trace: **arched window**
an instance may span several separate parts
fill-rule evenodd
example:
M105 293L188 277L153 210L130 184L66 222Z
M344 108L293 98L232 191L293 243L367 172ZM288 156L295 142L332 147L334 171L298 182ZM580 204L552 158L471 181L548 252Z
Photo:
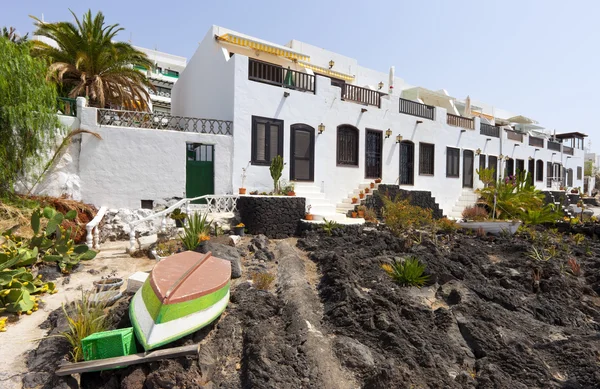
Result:
M543 174L544 164L542 160L538 159L536 162L536 167L535 171L536 177L536 181L543 181Z
M340 125L337 129L337 165L346 166L359 166L359 133L358 129L350 125Z

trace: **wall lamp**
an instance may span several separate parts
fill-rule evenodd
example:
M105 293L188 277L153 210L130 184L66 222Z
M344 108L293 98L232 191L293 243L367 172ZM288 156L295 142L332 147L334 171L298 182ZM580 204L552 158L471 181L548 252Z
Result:
M403 139L404 138L400 135L397 135L396 138L396 143L400 143Z
M465 133L466 131L466 129L461 129L460 131L461 133Z
M336 63L332 60L330 60L329 63L329 69L333 69L332 68L335 64Z
M534 158L530 156L529 158L528 156L528 160L530 161L534 160Z
M389 139L392 134L392 130L391 129L387 129L385 133L386 137L385 135L386 140L388 137Z
M290 95L290 93L286 91L286 93L285 91L283 95L285 99L286 98Z
M365 108L361 108L361 113L367 112L367 109Z
M503 159L504 155L502 154L501 153L498 157L499 159Z
M383 87L384 85L384 84L381 80L378 85L380 91Z
M486 142L489 141L493 140L490 138L486 138Z
M320 125L319 123L318 129L318 133L321 134L325 131L325 126L322 122Z
M476 148L475 155L480 155L481 154L481 150L479 147L477 150Z
M422 124L424 122L421 120L417 120L416 122L417 126L418 124Z

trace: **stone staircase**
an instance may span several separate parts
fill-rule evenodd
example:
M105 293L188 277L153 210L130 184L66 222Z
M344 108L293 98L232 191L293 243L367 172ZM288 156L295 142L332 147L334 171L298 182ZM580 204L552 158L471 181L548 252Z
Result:
M336 206L327 199L325 193L322 193L320 187L311 183L304 183L294 182L295 192L297 197L305 197L307 205L311 205L311 214L314 214L314 222L321 222L325 219L329 220L333 220L341 224L360 224L358 219L347 218L346 215L336 212Z
M373 196L373 191L377 190L379 184L375 184L374 188L370 188L370 182L359 184L357 188L350 192L347 197L343 199L340 203L336 204L336 212L346 215L349 213L347 212L354 210L355 206L360 205L362 201L366 200L368 196ZM359 196L360 190L365 191L366 188L369 188L369 192L365 193L365 197L361 200ZM358 198L358 203L354 204L352 202L353 197Z
M464 188L460 196L450 212L447 214L448 218L457 220L462 218L462 212L466 207L475 205L479 197L474 191L473 189L468 189Z

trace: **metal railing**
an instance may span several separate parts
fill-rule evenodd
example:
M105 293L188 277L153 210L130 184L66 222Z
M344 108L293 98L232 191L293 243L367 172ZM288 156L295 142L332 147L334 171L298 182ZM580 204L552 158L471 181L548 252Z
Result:
M315 76L310 74L284 68L280 66L264 62L249 59L249 69L248 78L251 80L278 86L286 88L315 93Z
M232 135L233 131L233 122L224 120L197 118L174 116L158 112L153 113L147 112L132 111L105 109L98 109L97 121L100 126L113 126L141 128L203 133L221 135Z
M463 128L468 129L474 129L474 120L469 118L464 117L447 113L447 124L454 126Z
M547 147L549 150L560 151L561 151L561 143L548 140L547 143Z
M544 139L542 138L530 136L529 139L529 145L531 146L540 147L544 147Z
M572 147L563 145L563 153L569 155L574 155L574 148Z
M565 187L565 178L563 177L556 177L551 176L547 177L547 188L550 188L555 191L559 191L561 187L562 188Z
M499 138L500 134L500 128L496 126L491 125L484 123L480 123L480 134L482 135L494 137Z
M167 219L175 209L180 209L185 203L185 212L189 215L198 211L208 213L212 213L233 212L237 210L237 205L238 195L206 195L197 197L182 199L165 209L142 219L129 223L129 247L128 251L131 255L135 250L135 241L136 243L135 227L140 224L154 219L161 218L161 231L166 231ZM205 201L205 204L198 204L198 210L191 210L190 203L197 200Z
M361 87L350 84L345 84L342 93L342 99L373 106L380 107L381 101L381 95L386 93L384 93L374 90Z
M108 207L102 206L96 215L86 226L87 235L86 236L86 244L89 249L99 249L99 240L100 236L98 227L106 212Z
M513 131L507 130L506 129L507 139L517 141L522 143L523 141L523 135L524 134Z
M77 115L77 108L76 99L59 97L57 99L57 107L61 114L68 116L76 117Z
M409 100L401 98L399 100L399 112L410 115L424 118L434 120L434 114L435 108L432 106Z
M150 95L158 96L162 97L171 98L171 94L170 92L158 91L155 92L154 90L150 89L148 91Z

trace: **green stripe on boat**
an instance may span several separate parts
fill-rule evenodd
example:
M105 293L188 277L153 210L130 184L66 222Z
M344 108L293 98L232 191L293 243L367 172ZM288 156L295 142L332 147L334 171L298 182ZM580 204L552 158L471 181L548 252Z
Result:
M188 301L174 304L162 305L151 286L148 279L142 286L142 298L147 310L156 324L165 323L169 321L174 320L205 309L215 304L225 296L229 290L230 286L229 282L223 287L216 291L201 297Z

